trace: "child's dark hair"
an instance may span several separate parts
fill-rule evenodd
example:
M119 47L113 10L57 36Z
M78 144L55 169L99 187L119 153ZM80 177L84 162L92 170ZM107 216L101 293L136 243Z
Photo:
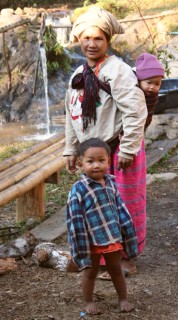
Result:
M92 138L88 139L78 145L77 151L77 155L80 156L84 156L85 152L90 148L93 147L91 148L95 147L100 148L104 148L109 156L110 156L111 152L111 150L108 144L99 138Z

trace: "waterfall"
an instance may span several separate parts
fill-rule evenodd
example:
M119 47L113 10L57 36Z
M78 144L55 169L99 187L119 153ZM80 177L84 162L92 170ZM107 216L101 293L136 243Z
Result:
M69 13L68 13L61 11L59 12L51 13L46 16L45 21L45 26L51 26L56 34L56 40L63 46L67 45L69 42L70 33L72 28L72 25Z
M43 76L44 85L45 97L45 106L46 120L47 134L50 134L50 125L49 108L48 91L48 84L47 69L46 52L44 46L40 46L40 51L41 61Z

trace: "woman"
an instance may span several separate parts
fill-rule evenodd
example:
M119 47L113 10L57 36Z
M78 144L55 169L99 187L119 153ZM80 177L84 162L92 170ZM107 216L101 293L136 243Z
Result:
M79 42L83 53L86 57L86 65L78 67L72 76L69 83L69 88L66 95L66 144L64 154L67 158L67 170L71 173L76 172L76 163L77 157L76 149L78 144L92 137L98 137L108 143L113 150L112 156L111 171L115 175L119 190L124 201L129 196L127 204L129 210L129 204L133 200L125 186L125 182L117 178L122 174L122 178L131 174L135 176L130 180L135 190L140 180L143 188L141 198L139 194L136 200L139 208L140 200L145 203L145 180L146 176L143 140L144 130L144 126L147 115L145 100L143 93L138 86L137 79L132 70L129 66L115 56L107 56L107 50L112 36L116 34L120 34L124 32L120 24L111 13L96 7L92 7L87 12L78 18L73 27L71 34L71 40ZM145 238L146 219L145 209L138 212L139 219L139 226L136 222L136 229L139 245L140 239L140 219L141 223L142 234L139 252L143 250ZM136 268L135 263L131 261L125 256L122 260L123 269L131 273L135 272ZM137 219L137 214L130 212L132 216L134 224ZM123 131L124 133L119 143L119 136Z

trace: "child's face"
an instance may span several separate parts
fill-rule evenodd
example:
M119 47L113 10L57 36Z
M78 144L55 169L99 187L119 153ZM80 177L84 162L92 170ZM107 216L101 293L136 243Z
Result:
M85 153L84 155L80 157L79 164L82 168L83 172L90 178L98 182L102 182L104 174L106 174L110 163L110 158L107 152L104 148L100 147L90 147Z
M144 91L145 94L149 95L154 94L158 94L161 84L162 78L163 77L159 76L153 78L142 80L139 81L140 88Z

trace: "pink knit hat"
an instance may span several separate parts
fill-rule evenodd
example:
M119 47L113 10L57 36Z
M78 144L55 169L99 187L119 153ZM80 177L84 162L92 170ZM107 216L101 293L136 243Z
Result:
M165 71L164 67L163 66L158 59L154 55L147 53L143 53L137 58L136 63L136 73L138 80L143 80L158 76L164 77Z

